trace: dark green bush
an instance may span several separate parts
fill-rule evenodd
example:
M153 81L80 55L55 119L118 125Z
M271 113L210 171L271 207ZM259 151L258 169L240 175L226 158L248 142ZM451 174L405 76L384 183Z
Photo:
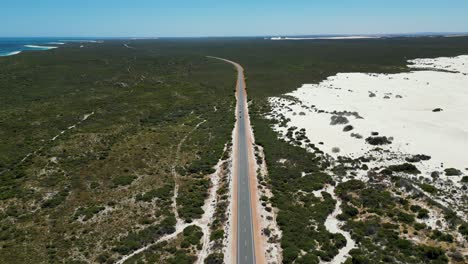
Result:
M132 175L122 175L114 178L112 180L113 185L117 187L118 186L126 186L131 184L137 177Z
M205 259L204 263L207 264L223 264L224 262L224 254L222 253L212 253Z
M449 176L458 176L462 175L462 172L460 170L453 168L448 168L444 170L446 175Z

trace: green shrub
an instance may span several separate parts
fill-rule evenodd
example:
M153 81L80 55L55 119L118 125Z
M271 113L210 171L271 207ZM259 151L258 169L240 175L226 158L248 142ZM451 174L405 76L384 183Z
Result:
M366 141L368 144L376 146L377 145L385 145L393 143L385 136L378 136L376 137L370 137L366 138Z
M122 176L118 176L114 178L113 178L112 182L115 187L122 186L126 186L131 184L137 177L132 175L120 175Z
M449 234L445 233L442 232L438 230L434 230L431 235L431 239L438 240L438 241L442 241L450 243L454 242L453 241L453 236Z
M409 223L413 223L415 220L413 215L405 213L401 211L399 211L397 215L399 221L409 224Z
M101 206L93 206L85 208L83 207L78 208L74 216L75 219L77 219L81 216L84 216L83 221L86 221L90 219L96 214L97 214L105 209L105 207Z
M142 194L140 194L135 197L136 201L140 201L149 202L156 198L166 201L171 199L171 195L174 188L170 185L166 185L162 187L157 189L154 189Z
M224 235L224 230L220 229L221 230L217 230L211 233L210 238L210 240L214 240L223 239Z
M453 168L448 168L444 170L446 175L449 176L458 176L462 175L462 172L460 170Z
M421 246L419 246L419 250L424 258L429 261L433 261L436 260L441 262L439 263L446 263L448 260L446 256L445 257L445 252L443 249L435 247L423 245Z
M462 223L458 228L458 230L460 233L461 234L466 238L464 239L468 239L468 224L466 223Z
M428 218L429 216L429 212L428 210L423 208L424 209L419 210L417 214L417 218L422 219Z
M206 264L223 264L224 262L224 254L222 253L210 253L212 254L208 255L204 262Z
M51 198L45 201L42 205L43 208L52 208L56 207L65 201L69 193L68 189L65 189L56 194Z
M425 191L429 193L433 194L437 193L437 189L433 186L429 184L424 183L419 186Z
M403 163L405 164L396 165L392 165L388 167L389 170L393 172L401 172L411 174L419 174L421 173L417 168L415 165L408 163Z

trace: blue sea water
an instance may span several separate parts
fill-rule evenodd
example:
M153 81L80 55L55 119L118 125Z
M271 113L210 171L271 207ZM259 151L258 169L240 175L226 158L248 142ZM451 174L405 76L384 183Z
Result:
M4 38L0 37L0 57L5 56L10 56L18 54L24 51L36 51L47 50L57 48L70 42L93 42L95 39L81 38L44 38Z

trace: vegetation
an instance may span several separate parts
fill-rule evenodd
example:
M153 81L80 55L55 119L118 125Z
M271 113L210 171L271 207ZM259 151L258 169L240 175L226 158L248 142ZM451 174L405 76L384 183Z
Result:
M370 137L366 138L366 142L371 145L377 146L378 145L382 145L391 144L392 142L385 136L380 137L376 136L378 137Z
M271 96L280 96L295 89L304 83L316 83L339 72L373 72L390 73L408 71L406 60L413 58L458 55L468 52L462 45L468 42L468 37L457 43L438 38L432 40L415 38L409 39L376 40L364 41L305 41L301 42L283 41L277 43L267 42L262 44L262 50L256 50L252 54L247 51L256 49L253 44L243 52L249 56L238 54L228 56L245 66L248 79L249 96L252 100L251 116L257 142L264 147L271 181L268 183L274 193L273 205L279 209L278 222L283 233L282 243L284 263L317 263L321 260L328 260L336 254L319 245L339 245L338 240L333 240L320 226L331 209L333 200L328 201L325 194L321 209L315 208L315 214L309 214L309 208L316 206L311 190L319 190L326 181L332 183L331 179L323 174L323 170L330 164L318 156L303 152L297 147L308 147L315 150L317 154L322 153L314 146L307 143L306 138L300 135L302 142L296 138L295 129L291 127L286 137L290 140L291 144L283 142L271 129L275 121L263 118L270 109L265 99ZM426 212L413 213L404 207L385 186L370 186L366 183L355 181L349 181L349 190L338 185L337 192L342 192L344 202L342 208L344 213L338 217L348 221L346 227L358 243L358 248L352 251L348 263L376 263L389 262L414 263L446 263L448 259L443 250L438 247L419 245L405 238L405 234L400 230L400 226L420 229L421 235L427 233L427 227L416 222L417 217L424 218ZM388 174L399 173L419 174L419 170L410 164L401 164L387 169ZM375 144L391 144L391 139L374 135L367 142ZM309 227L317 225L318 234L309 232ZM382 220L391 218L394 224L387 224ZM430 157L422 155L417 157L422 161ZM313 187L309 185L308 179L314 179ZM347 127L344 131L349 131L352 127ZM300 177L303 173L307 173L305 177ZM358 198L354 198L357 190Z
M392 165L388 167L388 169L391 173L395 172L399 173L418 174L422 173L417 169L418 168L414 165L409 163L403 163L405 164L396 165Z
M462 175L462 172L460 170L453 168L448 168L444 170L446 175L449 176L458 176Z
M90 219L95 215L104 210L105 210L105 207L101 206L90 206L92 207L82 208L84 207L78 208L78 209L75 214L75 219L79 219L81 216L83 221L86 221Z
M200 245L200 239L202 235L201 229L196 226L188 226L184 231L173 240L166 242L157 243L141 253L134 256L126 261L125 264L156 263L164 263L177 264L181 263L186 264L194 263L197 258L196 254Z
M329 194L322 192L323 198L314 197L313 192L335 182L323 170L329 167L327 160L297 147L305 136L303 132L296 135L295 146L278 138L271 128L274 122L263 117L270 110L266 98L291 92L303 83L315 83L339 72L377 72L388 73L408 71L405 60L424 57L453 56L468 53L468 38L401 38L366 40L269 41L258 38L209 39L203 40L149 40L131 41L132 50L124 47L122 41L107 41L102 44L88 44L83 48L77 43L42 52L24 52L19 55L0 58L0 141L0 263L77 263L83 260L102 263L112 263L128 253L174 231L175 220L171 201L175 184L171 168L176 168L180 181L177 211L187 223L203 214L201 208L209 184L207 177L221 156L224 146L230 139L234 117L233 84L236 78L231 65L205 58L209 54L232 59L242 64L246 70L253 123L257 141L264 147L270 178L266 184L273 192L272 205L279 209L278 222L283 232L282 245L285 263L316 263L330 260L344 244L344 237L326 231L323 223L336 204ZM338 185L337 190L344 201L342 219L347 219L346 228L358 242L358 248L352 251L352 263L382 262L395 260L406 263L443 263L447 261L444 249L422 245L416 245L399 232L399 227L417 227L422 234L430 231L416 223L419 213L407 209L383 187L373 188L357 181L352 181L347 185ZM170 241L159 243L130 259L127 263L194 263L200 230L192 228ZM212 238L218 242L222 234L220 224L226 203L221 201ZM206 263L220 263L223 256L217 252L207 258ZM458 230L466 236L466 224L458 224ZM392 219L391 226L382 219Z
M271 130L269 122L261 117L260 113L266 111L260 108L268 106L257 103L251 114L255 132L257 144L262 146L266 154L266 160L269 175L267 185L272 187L274 197L271 201L274 207L279 209L277 221L283 233L281 244L283 251L283 263L297 262L301 263L309 261L317 262L321 259L327 262L338 253L338 249L344 246L344 236L329 233L325 228L324 223L327 216L333 211L335 202L328 193L322 192L323 200L316 197L312 192L323 188L325 184L333 184L330 177L321 171L318 161L318 157L311 153L278 139L276 133ZM302 177L303 172L307 172L307 176ZM283 159L287 160L283 163L278 161ZM306 253L301 255L301 251Z
M407 239L401 230L407 230L413 228L420 230L424 230L425 226L415 224L415 217L414 213L418 213L418 218L422 218L428 211L418 206L414 205L407 209L404 200L394 197L387 191L379 185L367 186L362 182L357 180L352 180L338 185L336 192L344 202L344 207L361 208L358 210L344 210L340 219L347 219L345 228L351 232L352 236L360 246L358 249L351 250L351 257L347 263L379 263L390 262L413 263L447 263L448 259L443 249L439 247L431 247L414 243L413 241ZM438 232L438 240L448 241L449 234Z
M171 169L174 165L185 171L179 191L179 213L187 220L199 217L208 186L207 177L222 154L225 143L230 140L234 119L234 105L233 86L236 77L234 69L230 65L205 58L205 54L190 54L182 48L175 51L170 43L139 42L136 49L126 49L121 41L107 41L101 44L95 43L80 49L80 43L70 43L55 50L40 52L24 52L20 55L0 58L0 118L2 126L0 150L0 213L0 228L0 263L71 263L85 259L91 262L112 263L131 251L154 242L159 237L174 232L175 221L171 206L174 187L174 179ZM174 251L163 248L161 252L167 262L192 262L194 254L180 248ZM183 143L176 159L177 145L185 138Z
M113 185L117 187L120 186L126 186L131 184L136 178L135 176L129 175L122 175L117 177L112 180Z

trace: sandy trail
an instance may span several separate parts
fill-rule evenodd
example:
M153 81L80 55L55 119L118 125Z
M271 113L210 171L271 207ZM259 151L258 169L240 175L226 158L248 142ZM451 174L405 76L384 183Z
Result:
M176 223L176 230L178 229L177 227L179 227L183 226L184 221L180 218L177 209L178 187L178 180L179 176L176 170L176 164L178 164L180 157L180 152L183 145L190 135L196 130L204 123L206 122L206 120L202 120L204 121L199 122L191 131L184 136L178 144L177 147L176 152L175 159L171 167L171 172L173 176L174 180L174 190L173 192L174 194L172 198L172 209L175 216L177 222Z
M61 131L56 135L47 141L52 142L56 140L70 130L74 129L79 125L85 121L95 113L94 111L92 112L84 115L79 121L72 125ZM44 149L44 146L42 146L35 150L36 151L31 152L26 155L16 164L13 166L18 166L22 164L31 157L35 155L39 152ZM6 172L12 170L10 169L6 169L2 171L1 170L0 175L1 175Z
M162 242L170 240L176 237L183 232L186 227L193 226L197 226L201 228L203 233L203 236L201 240L202 244L202 248L198 254L197 263L203 263L207 256L209 255L210 237L211 232L210 227L211 222L212 222L216 207L216 197L219 186L219 179L222 166L221 166L224 160L220 160L216 166L216 171L210 177L211 183L212 185L209 192L209 197L205 201L203 208L204 212L202 218L194 220L192 223L188 223L182 222L184 221L177 217L176 230L172 233L164 236L159 239L155 242L147 245L141 248L136 250L129 254L124 256L118 261L115 263L121 264L138 254L143 252L148 249L152 246Z
M171 167L171 171L174 177L175 182L174 193L172 200L172 207L176 220L175 232L162 237L155 242L147 245L123 257L116 263L121 264L138 254L143 252L152 246L162 242L170 240L176 237L183 232L184 229L189 226L197 226L201 228L203 235L201 239L202 245L202 249L199 251L196 263L204 263L204 261L210 252L210 233L211 235L210 225L213 220L217 202L216 196L219 188L220 176L224 160L219 160L215 168L215 172L209 176L211 181L211 187L209 191L209 195L205 202L204 206L201 208L205 211L203 215L200 219L196 219L191 223L186 223L179 217L177 209L178 186L177 181L178 175L175 169L175 165L179 160L180 151L184 143L192 133L207 121L205 119L199 123L188 133L184 137L177 145L176 156L173 166ZM226 151L227 146L225 148Z
M333 212L328 216L325 222L325 226L328 232L336 234L337 233L343 235L346 240L346 246L340 249L338 254L329 262L323 262L328 263L339 264L344 263L348 257L351 250L356 247L356 243L351 237L350 233L345 231L341 229L342 222L337 219L337 216L342 213L341 206L341 201L335 194L335 186L329 186L324 190L329 193L336 202L335 208Z

